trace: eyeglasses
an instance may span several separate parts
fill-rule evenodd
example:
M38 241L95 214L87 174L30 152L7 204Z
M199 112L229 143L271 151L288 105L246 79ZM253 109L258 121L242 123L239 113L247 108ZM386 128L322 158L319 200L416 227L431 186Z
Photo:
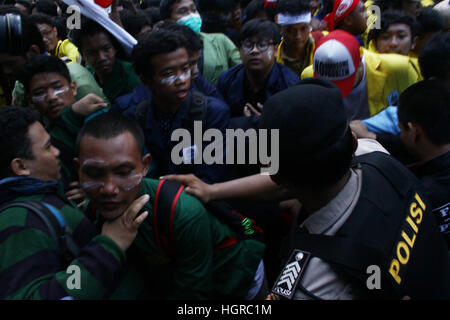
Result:
M254 42L249 40L245 40L241 45L241 47L245 53L250 53L253 49L255 45L260 52L263 52L270 48L268 47L274 43L270 41L264 41Z
M53 92L53 95L56 96L61 95L68 91L70 89L66 86L60 88L56 88L48 87L43 90L39 90L38 92L32 94L31 98L34 103L38 103L43 101L47 98L48 94L48 89L51 88L52 88Z

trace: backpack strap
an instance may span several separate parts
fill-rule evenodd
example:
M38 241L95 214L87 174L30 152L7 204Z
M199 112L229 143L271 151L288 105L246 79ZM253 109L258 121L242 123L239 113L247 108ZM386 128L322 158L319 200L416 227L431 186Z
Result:
M47 203L27 200L28 201L14 201L6 204L0 207L0 212L15 207L22 207L27 209L36 214L45 225L57 245L57 250L62 253L67 261L70 261L79 254L80 249L73 239L73 233L70 227L66 223L65 219L55 207Z
M154 205L153 220L156 242L159 248L170 256L175 255L175 249L173 245L173 221L177 202L185 186L182 185L177 182L168 180L161 180L158 185L155 196Z
M200 121L204 120L206 113L207 102L207 98L204 94L200 92L195 90L191 90L191 101L188 114L182 121L182 127L190 131L192 137L194 133L194 121Z
M177 202L185 186L177 182L169 180L161 180L158 185L155 197L154 205L153 220L156 242L159 248L168 255L173 257L175 254L175 248L173 245L174 236L173 235L173 223L175 212ZM242 240L250 238L255 238L262 233L260 229L255 226L253 221L241 215L227 206L221 203L214 204L210 203L205 208L223 223L231 228L237 235L225 239L212 249L215 251L232 246Z

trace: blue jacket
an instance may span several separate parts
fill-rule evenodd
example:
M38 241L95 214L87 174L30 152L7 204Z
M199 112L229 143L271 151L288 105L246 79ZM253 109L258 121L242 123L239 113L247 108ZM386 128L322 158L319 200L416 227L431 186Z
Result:
M223 181L225 177L225 165L216 164L208 165L202 161L202 164L182 164L178 165L172 162L171 155L172 149L181 142L181 138L179 141L170 141L165 147L157 121L154 116L154 107L153 105L151 95L149 99L150 103L146 116L145 125L143 129L145 137L145 141L146 147L152 156L152 162L156 166L155 171L156 177L169 174L180 174L193 173L207 183L213 183ZM213 97L207 97L207 102L206 113L202 125L202 134L208 129L212 128L219 129L225 138L225 131L229 124L229 108L224 102ZM172 132L177 129L182 128L182 119L186 117L189 111L191 104L191 93L189 93L185 102L181 105L176 114L173 123ZM137 104L115 104L110 110L119 112L132 119L136 119L135 110ZM209 143L202 142L203 151ZM191 145L194 145L194 137L191 137ZM135 102L135 97L131 97L130 101Z
M247 101L246 97L244 95L245 72L246 68L243 64L239 64L226 71L220 76L217 88L225 100L225 101L230 107L231 113L231 117L239 117L243 115L243 110L244 106ZM275 63L272 69L266 84L266 99L275 94L285 89L298 83L300 80L296 74L284 65L277 63ZM262 101L263 104L266 101Z
M145 100L150 99L152 95L149 89L143 84L141 84L135 88L131 93L118 97L114 102L115 107L121 110L125 110L130 107L135 106L141 102ZM191 88L203 93L205 95L214 97L218 99L223 100L223 98L215 86L208 82L200 73L192 84Z

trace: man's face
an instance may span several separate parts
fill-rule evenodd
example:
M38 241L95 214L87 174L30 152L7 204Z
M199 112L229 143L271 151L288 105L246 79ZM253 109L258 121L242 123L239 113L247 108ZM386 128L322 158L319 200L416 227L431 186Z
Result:
M171 16L170 16L172 20L176 21L182 18L191 14L195 13L199 14L196 6L193 0L181 0L181 1L174 3L171 8Z
M140 191L143 177L147 174L150 158L149 156L142 157L141 153L134 137L130 132L125 132L115 137L107 139L97 138L87 135L81 139L79 151L79 158L74 160L78 171L80 184L87 195L95 207L105 219L110 220L114 219L123 214L126 209L137 197Z
M35 178L45 181L59 180L60 178L59 150L52 145L50 141L50 136L39 122L36 122L29 126L28 134L31 144L31 151L34 159L25 159L23 160L29 172L29 176Z
M298 24L283 26L281 28L281 32L283 36L285 42L289 47L300 48L298 49L304 48L309 36L311 29L311 23L298 23Z
M270 70L275 62L276 58L276 49L274 44L271 40L267 39L260 39L253 37L244 40L240 47L240 52L241 58L245 67L251 71L265 71Z
M368 16L367 11L364 5L363 1L359 1L359 2L352 12L349 14L352 18L353 19L352 32L354 34L361 34L365 32L367 28L367 24Z
M73 104L75 100L76 92L76 87L75 83L71 83L63 76L57 73L42 73L34 75L31 79L28 97L30 106L38 110L43 116L47 117L50 121L54 121L60 116L62 111L64 108Z
M58 41L57 35L57 31L56 27L53 27L47 24L37 24L37 26L42 36L46 49L47 52L52 53L55 51Z
M189 64L189 58L185 48L180 48L172 52L159 54L151 58L151 63L154 69L153 76L149 79L144 79L145 84L146 84L157 99L162 100L168 105L181 105L186 99L191 82L191 72Z
M88 65L93 68L96 74L102 77L106 77L110 75L113 69L115 62L116 51L113 44L110 39L108 35L102 32L96 34L84 37L82 40L83 44L82 46L83 50L82 55L86 60Z
M411 31L408 25L404 24L392 24L386 31L380 35L376 42L376 46L379 53L395 53L403 55L408 55L412 47L413 40L412 39Z

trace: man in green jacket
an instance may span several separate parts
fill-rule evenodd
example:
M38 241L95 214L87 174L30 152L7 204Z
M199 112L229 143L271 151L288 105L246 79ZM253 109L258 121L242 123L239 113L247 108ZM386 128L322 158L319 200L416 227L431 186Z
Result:
M141 226L137 237L132 246L147 263L147 270L157 279L167 279L161 289L161 298L180 299L217 299L221 298L252 299L264 297L264 270L262 258L265 247L263 243L253 239L234 241L236 234L205 209L197 199L181 192L174 208L171 228L168 243L175 253L170 253L158 246L159 238L156 232L163 232L158 228L154 228L158 221L154 214L156 194L159 194L159 181L145 178L150 164L150 154L144 155L144 137L141 128L133 121L117 113L110 112L98 116L87 123L80 132L77 141L79 156L75 161L77 167L81 185L91 202L89 213L93 212L100 215L98 219L105 222L120 220L124 209L143 194L149 194L151 200L142 208L149 217ZM158 202L158 208L168 203Z
M52 235L51 230L37 214L26 208L14 206L0 212L0 299L102 299L106 298L129 299L142 298L145 288L145 273L138 273L136 269L130 269L125 252L133 241L145 215L135 217L149 197L143 196L124 212L124 218L104 223L100 234L95 226L76 208L75 204L65 198L58 190L58 181L60 177L59 158L60 151L51 144L49 135L39 121L39 113L29 108L19 107L5 107L0 110L0 206L15 201L36 201L58 212L60 217L73 232L73 241L80 251L69 256L64 255L62 250L58 250L58 242Z
M202 63L199 62L199 68L202 76L216 86L221 73L242 62L239 51L233 42L225 35L221 33L207 33L201 32L202 20L197 9L196 3L192 0L162 0L160 4L160 11L161 19L168 21L176 22L188 26L199 35L203 42L203 49L201 59Z
M101 98L94 94L89 94L75 103L75 97L77 93L77 85L72 80L66 64L58 58L53 56L45 56L41 55L29 60L24 66L20 81L24 84L28 105L40 112L44 125L52 138L52 142L61 152L62 180L66 190L69 184L76 180L76 173L73 167L73 159L75 155L75 143L76 137L83 124L86 117L100 109L108 107L107 105Z
M142 83L136 74L131 63L118 58L121 48L115 38L106 30L96 22L84 17L81 21L81 28L73 31L73 41L79 49L84 60L86 61L88 70L93 74L96 80L112 104L116 98L125 94L131 93L134 88Z

